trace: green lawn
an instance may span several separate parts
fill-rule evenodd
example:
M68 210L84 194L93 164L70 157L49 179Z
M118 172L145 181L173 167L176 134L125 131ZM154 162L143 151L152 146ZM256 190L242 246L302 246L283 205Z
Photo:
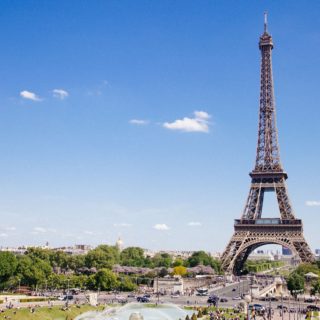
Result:
M18 320L73 320L77 316L88 311L102 311L104 308L104 306L94 307L87 305L77 306L73 305L66 311L61 310L61 306L54 306L52 309L47 307L42 307L36 308L36 311L32 314L29 309L23 308L19 310L15 309L7 310L4 312L0 313L0 319L5 319L5 316L9 316L13 320L15 319Z

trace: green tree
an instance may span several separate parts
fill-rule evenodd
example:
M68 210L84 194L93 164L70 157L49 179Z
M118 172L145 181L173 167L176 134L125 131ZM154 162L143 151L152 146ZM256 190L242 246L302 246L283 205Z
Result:
M292 273L291 273L287 280L287 285L288 289L291 293L292 294L297 295L293 292L299 290L304 290L305 281L303 276L298 273L294 272Z
M187 263L188 266L193 267L200 265L205 265L205 266L213 264L212 263L212 258L210 255L203 251L196 251L188 258Z
M47 280L52 273L52 269L48 261L42 260L40 258L33 256L33 258L27 255L19 257L18 262L17 271L17 275L21 280L21 284L32 286L44 285Z
M54 251L50 252L50 256L49 257L51 266L55 267L59 267L63 269L71 268L72 269L70 264L69 261L69 260L71 256L68 256L67 253L57 250L59 251Z
M94 249L88 252L85 258L85 265L90 268L94 267L98 269L106 268L111 269L115 264L119 263L120 258L119 254L119 250L114 246L101 245Z
M32 259L34 259L38 258L42 260L48 261L49 263L50 259L50 255L51 253L49 249L45 249L33 247L29 247L27 251L25 255L26 255Z
M313 283L312 282L311 292L310 290L311 294L311 295L315 295L320 293L320 280L317 281Z
M121 265L128 266L135 266L140 267L144 266L145 260L144 254L144 250L142 248L136 247L127 247L129 248L125 248L120 254L120 261Z
M126 276L125 277L121 277L120 280L119 289L122 291L132 291L136 290L137 286L136 285L132 280L130 277Z
M155 268L156 267L162 267L169 268L171 266L172 262L172 257L167 253L157 253L152 259Z
M306 263L302 263L296 268L295 272L303 276L307 273L311 272L319 275L320 277L320 271L317 265L317 264Z
M102 290L108 291L116 289L119 285L116 275L111 271L107 269L100 269L95 275L95 285L96 289L100 288Z
M172 267L181 266L183 266L185 262L184 260L180 258L177 258L173 261L172 266Z
M9 278L13 276L15 273L18 263L16 258L15 255L9 252L0 252L0 283L1 287L4 287Z

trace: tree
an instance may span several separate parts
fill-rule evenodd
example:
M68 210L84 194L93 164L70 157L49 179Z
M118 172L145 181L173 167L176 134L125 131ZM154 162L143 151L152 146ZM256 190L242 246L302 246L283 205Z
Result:
M186 267L182 266L176 266L175 268L174 266L173 273L175 275L185 276L187 274L187 270Z
M161 268L158 274L160 278L161 277L164 277L168 275L168 270L165 268Z
M128 266L133 266L140 267L144 266L145 259L144 256L144 251L142 248L136 247L127 247L129 248L125 248L120 254L120 261L121 265Z
M304 290L305 281L303 276L302 276L298 273L294 272L292 273L291 273L287 280L287 285L288 289L291 293L292 294L296 296L295 292L293 291Z
M50 259L50 253L51 253L49 249L45 249L33 247L29 247L26 253L26 255L32 259L34 259L38 258L42 260L48 261L49 263Z
M21 280L21 284L31 286L44 285L48 278L52 273L52 269L50 265L47 261L41 259L35 256L31 257L26 255L19 257L18 262L17 271L17 275Z
M320 293L320 280L317 281L312 284L311 291L311 295L315 295Z
M134 291L137 287L135 283L133 283L132 279L130 277L126 276L120 278L120 282L119 289L122 291Z
M15 255L9 252L0 252L0 283L2 287L7 281L8 281L10 277L14 275L16 270L17 266L18 263L16 258Z
M71 266L69 263L69 257L66 252L60 251L52 251L50 254L50 262L53 267L59 267L65 269L70 268Z
M162 267L169 268L171 266L172 262L172 257L167 253L157 253L152 259L155 268L156 267Z
M205 252L203 251L196 251L188 258L187 262L188 266L193 267L200 265L211 265L212 261L212 257Z
M113 290L117 288L119 284L116 276L113 272L107 269L101 269L96 273L94 277L95 281L95 285L96 289L99 288L102 290L104 290L108 291Z
M305 263L303 263L299 265L295 271L297 273L303 276L307 273L311 272L319 275L320 277L320 271L317 265L318 264Z
M101 245L96 248L88 252L85 258L85 265L90 268L94 267L98 269L106 268L110 269L112 268L114 264L119 263L119 250L115 247L113 246Z
M172 264L172 267L181 266L183 266L185 262L184 260L180 258L176 258Z

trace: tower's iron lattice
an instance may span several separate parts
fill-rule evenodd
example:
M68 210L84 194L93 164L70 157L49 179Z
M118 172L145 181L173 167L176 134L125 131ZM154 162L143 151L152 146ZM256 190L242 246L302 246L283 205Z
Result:
M222 268L227 272L239 274L242 271L244 263L252 251L261 245L270 244L277 244L288 248L304 262L310 262L315 259L303 235L303 230L302 221L295 218L288 195L286 184L287 174L281 165L278 141L278 135L276 123L276 115L273 84L271 52L273 48L273 41L271 36L267 30L266 14L265 16L264 31L260 38L259 44L259 48L261 52L261 68L260 101L259 120L258 139L255 165L254 170L250 173L251 179L251 185L249 193L241 219L235 220L234 233L221 258L222 264ZM264 194L271 191L275 193L279 208L280 214L280 218L262 218L262 213Z

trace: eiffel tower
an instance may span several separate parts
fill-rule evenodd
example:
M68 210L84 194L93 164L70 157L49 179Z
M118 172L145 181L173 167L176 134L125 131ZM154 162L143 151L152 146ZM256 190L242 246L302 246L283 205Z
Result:
M261 68L260 101L258 138L255 167L254 170L250 173L251 183L249 194L241 219L235 220L234 229L234 233L221 258L222 267L225 272L230 273L241 274L245 262L251 252L262 245L271 244L277 244L288 248L303 262L312 262L314 257L303 235L303 228L301 220L295 218L294 213L289 200L288 193L285 181L288 177L281 164L279 151L273 83L271 55L273 47L273 40L267 29L267 17L265 13L264 24L264 33L260 36L259 47L261 54ZM262 212L264 196L265 192L274 192L278 203L280 214L280 218L261 218Z

